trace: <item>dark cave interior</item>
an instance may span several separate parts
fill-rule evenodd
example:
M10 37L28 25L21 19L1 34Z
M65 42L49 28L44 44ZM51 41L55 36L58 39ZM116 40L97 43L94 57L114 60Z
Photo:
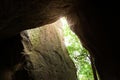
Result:
M9 77L13 75L14 67L12 66L16 66L16 65L23 55L19 54L23 51L23 46L21 42L21 39L20 32L24 30L33 28L41 26L52 23L59 19L61 16L65 16L74 32L76 33L81 40L84 47L88 49L91 55L94 59L94 64L99 74L101 80L119 80L120 73L119 66L120 68L119 57L119 52L115 52L120 49L116 48L119 43L118 36L119 38L119 29L117 29L120 24L119 23L119 14L118 9L119 11L119 6L117 6L117 2L113 1L113 2L109 1L109 5L107 0L102 1L88 0L16 0L0 0L0 80L14 80ZM32 72L24 70L25 69L21 68L20 73L20 75L18 71L18 75L16 72L16 77L19 76L24 76L24 78L23 79L17 78L15 80L42 80L36 77L38 76L34 76L35 78L33 79L33 75L28 75L28 73L33 74ZM28 59L28 66L29 64L29 59L27 55L25 55L23 60L27 61ZM7 76L4 79L3 76ZM21 74L24 72L25 75ZM60 79L63 80L67 80L65 79ZM57 80L50 78L53 80Z

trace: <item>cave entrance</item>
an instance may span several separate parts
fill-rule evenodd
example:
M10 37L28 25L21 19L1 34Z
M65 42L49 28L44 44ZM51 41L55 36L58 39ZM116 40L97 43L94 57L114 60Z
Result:
M28 42L27 42L23 40L24 48L25 48L24 51L28 54L32 55L31 58L32 62L35 63L35 64L32 65L36 67L34 68L39 68L39 66L36 66L36 62L37 64L41 63L41 66L46 68L41 71L44 73L40 75L43 75L39 78L42 78L46 76L50 73L46 74L48 72L45 69L50 69L52 70L49 70L54 72L54 70L50 68L52 68L51 64L53 65L57 65L58 62L59 64L58 68L53 68L57 70L55 71L60 73L60 71L58 70L62 69L64 70L71 66L71 70L74 66L75 63L75 68L77 68L77 72L76 72L74 68L73 71L67 70L66 71L66 73L70 73L69 75L63 74L65 77L65 75L72 78L68 78L64 79L62 77L58 77L55 79L58 80L57 78L61 78L61 80L73 80L75 79L75 75L72 74L77 74L77 76L78 80L94 80L93 74L90 57L89 52L82 46L80 41L74 32L72 32L64 16L63 18L62 18L54 23L46 25L42 27L37 28L28 30L26 31L28 36L30 41ZM51 75L56 76L60 76L59 74L55 73L51 73ZM70 66L66 67L62 67L63 65L64 64L68 64ZM64 63L62 64L60 61L61 60L65 60L66 62ZM40 53L41 59L38 58L38 54L35 53L39 53ZM34 74L37 75L37 72L35 71L33 71ZM57 56L63 56L61 57L56 59ZM56 52L59 55L55 56ZM70 56L70 60L69 61L68 55ZM71 61L71 60L71 58L74 63L74 65ZM44 66L46 65L50 67L48 67ZM46 80L47 78L46 78L42 80ZM32 54L34 53L37 55ZM74 73L75 71L76 73ZM52 79L50 79L48 78L50 80ZM62 53L64 54L61 54Z

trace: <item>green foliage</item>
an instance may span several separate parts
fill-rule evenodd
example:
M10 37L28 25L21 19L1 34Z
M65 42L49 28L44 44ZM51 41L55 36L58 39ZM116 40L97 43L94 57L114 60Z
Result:
M83 47L82 46L79 39L78 38L75 34L75 33L72 32L67 24L63 27L64 36L65 44L70 55L70 56L74 62L76 66L77 70L78 80L94 80L93 75L92 68L91 67L90 56L88 51Z

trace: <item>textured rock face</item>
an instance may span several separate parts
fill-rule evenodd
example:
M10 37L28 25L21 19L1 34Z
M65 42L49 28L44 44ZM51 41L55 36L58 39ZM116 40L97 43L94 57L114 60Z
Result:
M29 36L29 40L30 38L29 42L27 37L25 37L24 32L22 33L23 39L23 43L25 48L25 52L28 56L29 58L26 67L27 65L28 72L30 72L29 75L33 77L31 78L34 80L77 80L76 73L76 69L74 64L70 58L67 51L65 46L64 43L62 32L61 25L62 27L60 20L52 24L44 26L40 28L29 30L27 31Z
M1 35L0 39L6 38L14 35L25 29L36 27L38 27L46 24L51 23L55 21L61 17L62 16L68 13L71 6L73 2L72 0L33 0L35 1L31 0L16 0L18 1L14 0L1 0L0 3L0 37Z

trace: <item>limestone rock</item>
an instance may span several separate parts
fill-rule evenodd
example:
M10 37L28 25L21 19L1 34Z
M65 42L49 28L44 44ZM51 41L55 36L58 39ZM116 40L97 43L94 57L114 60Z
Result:
M27 31L29 36L29 40L30 39L27 43L24 39L26 38L23 38L23 42L25 49L25 53L29 56L27 64L27 68L30 73L29 75L31 75L33 79L34 80L77 80L76 73L76 69L74 64L70 58L66 49L65 44L64 46L64 41L61 26L60 21L58 21L54 23L40 28L29 30ZM30 46L32 47L27 47Z

